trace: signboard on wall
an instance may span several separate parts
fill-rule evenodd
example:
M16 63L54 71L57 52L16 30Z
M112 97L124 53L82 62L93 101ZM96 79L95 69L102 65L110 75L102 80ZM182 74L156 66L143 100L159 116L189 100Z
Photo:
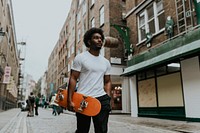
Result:
M10 79L11 71L11 67L10 66L6 66L4 72L4 74L3 83L7 84L10 83Z
M122 62L121 63L121 58L113 57L111 57L110 60L111 63L114 64L121 64Z

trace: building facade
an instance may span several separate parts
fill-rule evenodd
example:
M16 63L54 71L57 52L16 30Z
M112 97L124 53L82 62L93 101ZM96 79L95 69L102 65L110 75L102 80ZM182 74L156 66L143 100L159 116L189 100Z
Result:
M200 2L197 0L154 0L126 0L126 13L125 18L127 22L127 26L130 30L130 41L134 48L134 51L131 58L127 62L127 66L124 70L123 74L124 78L123 88L129 88L131 102L130 107L132 116L135 117L141 116L166 118L186 120L196 121L200 121L200 115L197 103L200 99L200 88L199 90L200 82L200 54L199 56L200 48L199 42L200 44L199 14Z
M62 29L61 30L58 42L58 52L57 54L58 58L57 62L58 64L57 75L57 79L58 87L65 85L68 80L70 76L70 72L74 57L78 54L82 52L87 50L87 49L83 42L83 36L86 31L87 30L92 27L98 27L103 29L106 36L110 36L120 38L120 34L119 33L114 26L119 25L125 26L126 24L122 17L122 10L125 10L125 1L114 1L116 0L105 1L101 0L97 1L89 0L90 1L84 0L79 0L77 1L72 1L70 10ZM127 56L124 51L126 51L126 47L121 43L118 48L108 48L102 47L101 54L105 56L111 62L112 68L112 73L111 77L112 81L112 101L113 109L121 111L122 109L122 78L120 77L126 64ZM48 73L52 73L52 70L48 69ZM51 77L53 77L49 75L47 75ZM131 100L126 99L129 101Z
M48 92L47 85L47 72L45 72L41 79L41 92L40 92L43 99L44 97L45 101L47 97L47 90Z
M27 100L29 95L30 95L31 92L34 92L36 84L36 83L33 78L32 75L28 74L26 74L24 78L25 85L24 86L25 90L24 99L22 100Z
M17 48L16 38L13 15L12 4L11 0L2 0L0 6L0 36L1 40L0 41L0 110L5 110L16 107L17 106L18 94L18 83L19 63L19 56Z
M47 93L46 91L47 98L49 98L53 92L54 93L55 93L58 87L57 76L58 72L57 74L58 70L58 50L59 42L57 42L48 60L48 68L46 76L47 75L46 79L47 77Z

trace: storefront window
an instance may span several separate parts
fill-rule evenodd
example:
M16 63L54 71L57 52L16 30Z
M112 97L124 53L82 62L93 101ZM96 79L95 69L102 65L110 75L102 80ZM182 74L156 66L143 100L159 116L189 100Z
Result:
M117 85L112 85L111 98L112 96L111 104L112 102L112 109L115 110L121 110L122 108L122 94L121 96L122 92L122 88L121 85L119 85L115 84Z
M141 80L145 79L145 72L142 72L137 74L138 78L138 80Z
M163 75L167 73L166 66L161 66L163 67L156 68L156 75L159 75L157 76L162 75Z
M155 74L154 70L150 70L146 72L147 79L148 78L150 78L155 76Z

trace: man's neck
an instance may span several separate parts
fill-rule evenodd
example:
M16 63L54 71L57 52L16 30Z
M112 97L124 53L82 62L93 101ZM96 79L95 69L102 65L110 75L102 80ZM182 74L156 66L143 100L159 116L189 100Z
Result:
M100 50L94 50L90 49L89 52L90 53L95 56L99 56L100 52Z

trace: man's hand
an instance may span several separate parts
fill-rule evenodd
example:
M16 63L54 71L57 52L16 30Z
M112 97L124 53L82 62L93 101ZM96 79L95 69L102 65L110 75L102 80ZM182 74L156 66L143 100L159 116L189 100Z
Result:
M68 102L67 108L69 112L70 111L75 112L74 109L74 103L72 102Z

